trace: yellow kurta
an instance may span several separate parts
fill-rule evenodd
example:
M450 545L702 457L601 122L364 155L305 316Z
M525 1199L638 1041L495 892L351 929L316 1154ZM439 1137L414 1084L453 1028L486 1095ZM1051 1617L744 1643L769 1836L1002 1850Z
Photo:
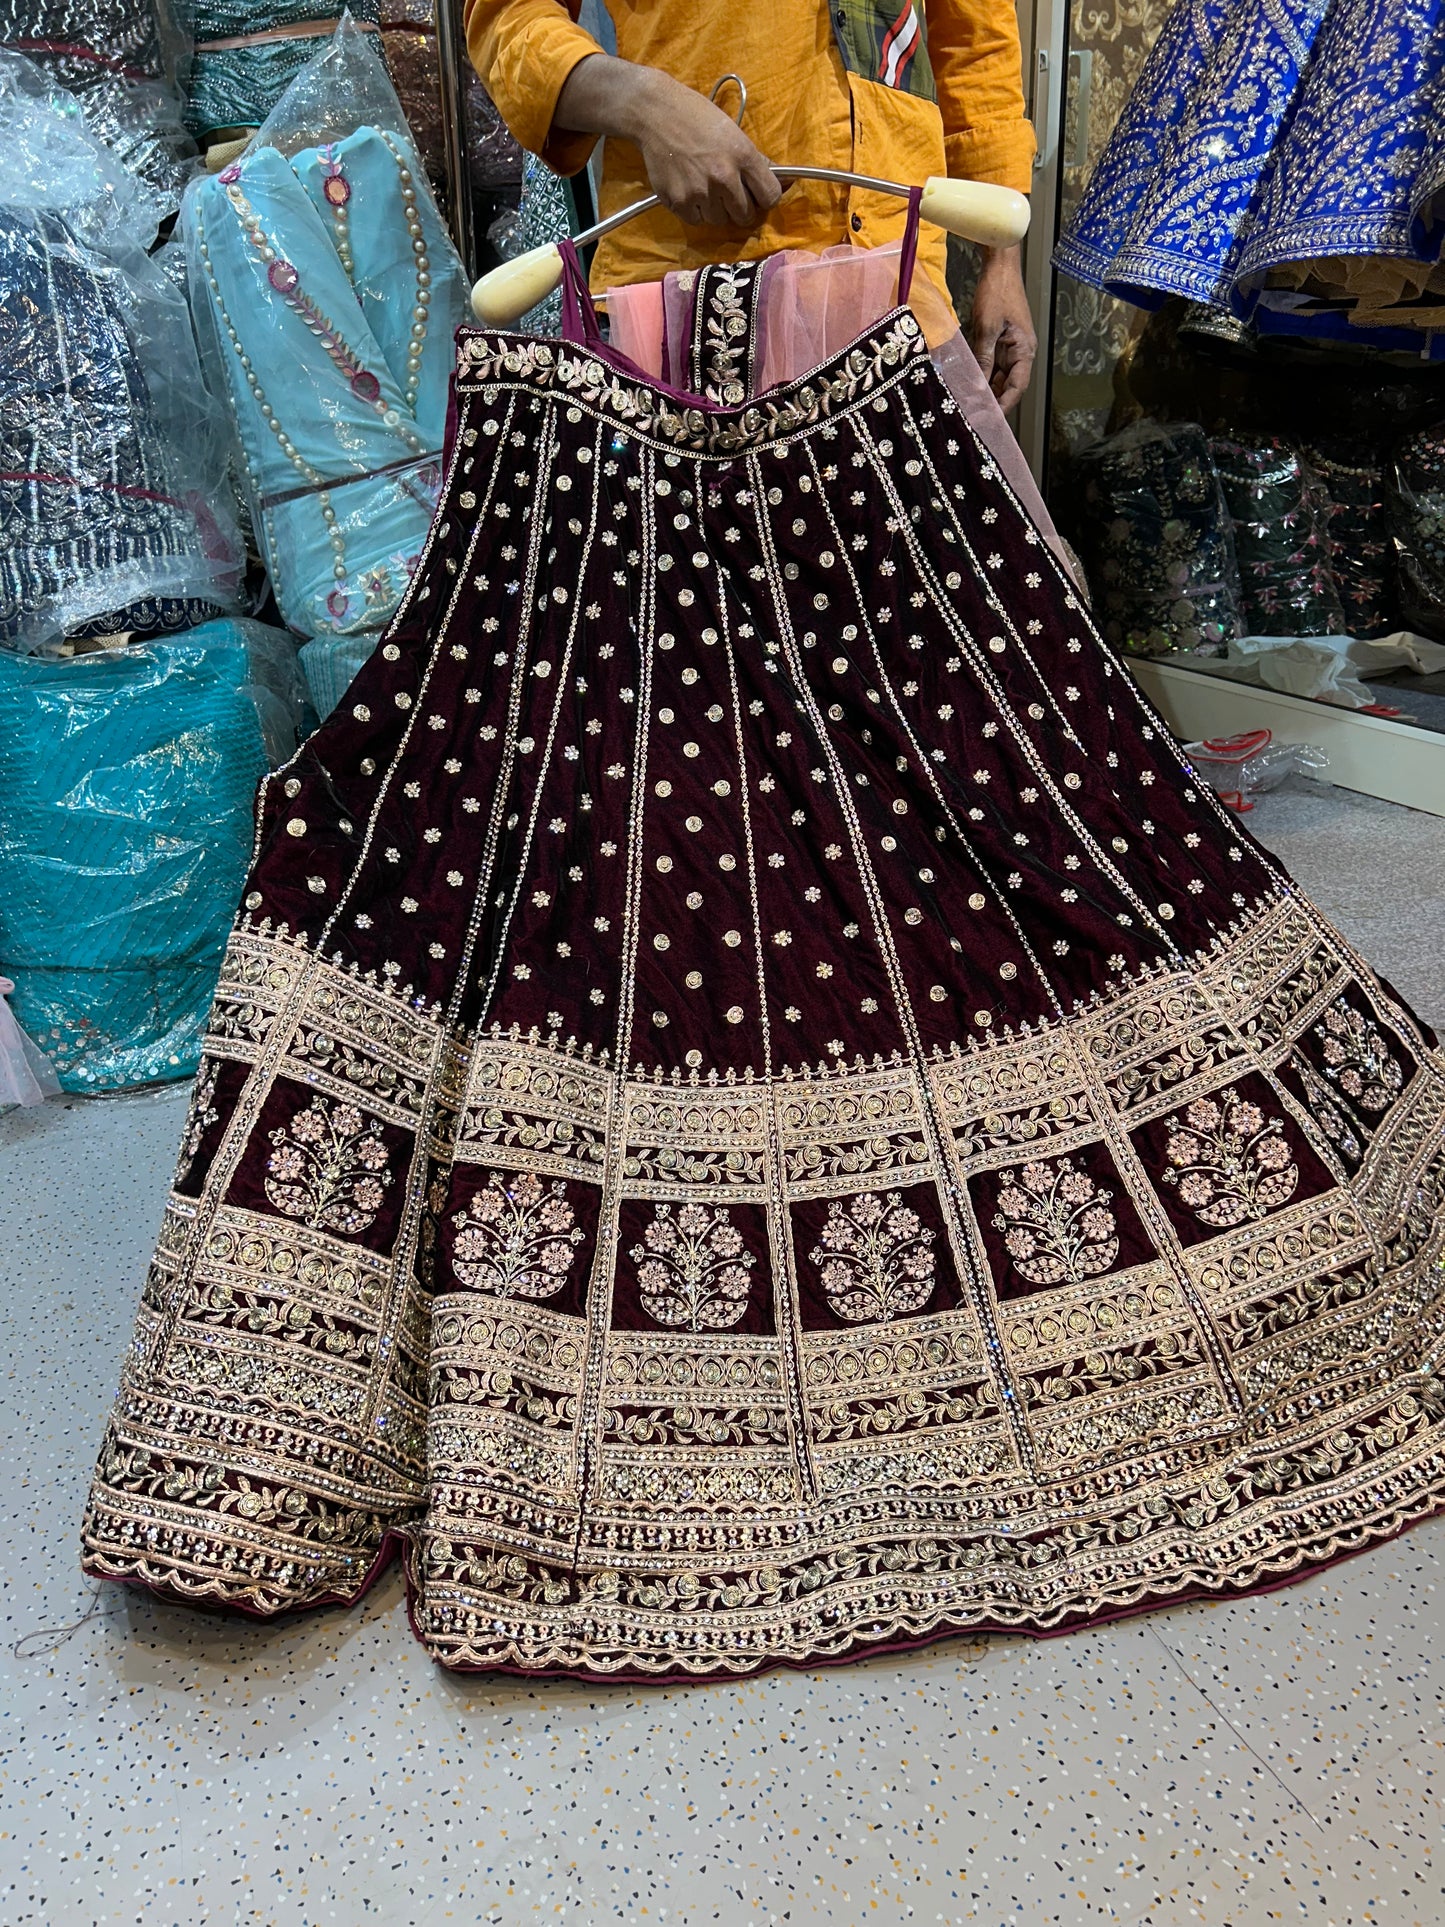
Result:
M838 50L828 9L817 0L670 0L609 0L620 58L661 69L706 95L724 72L740 73L749 88L744 129L770 161L848 169L912 184L939 173L991 181L1028 191L1035 142L1024 112L1019 41L1013 0L926 0L927 38L939 105L847 72ZM793 185L759 228L741 236L735 228L686 227L662 208L629 223L599 244L591 275L597 289L660 278L671 270L791 248L820 249L846 242L869 248L900 237L907 212L901 199L819 183ZM517 140L563 175L580 171L593 149L595 137L552 130L557 97L575 65L600 49L558 0L467 0L466 19L470 52L485 85ZM609 138L605 149L600 211L608 214L650 193L640 151L631 143ZM919 259L939 287L944 287L945 241L938 228L923 227ZM732 112L737 92L730 88L720 104Z

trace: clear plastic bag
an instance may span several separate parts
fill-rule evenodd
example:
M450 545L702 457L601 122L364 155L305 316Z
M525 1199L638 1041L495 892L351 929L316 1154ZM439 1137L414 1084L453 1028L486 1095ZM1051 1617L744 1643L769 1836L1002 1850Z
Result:
M69 104L17 56L0 56L0 643L23 650L53 648L74 635L175 632L235 605L245 556L224 495L229 443L222 416L202 382L185 295L145 251L156 205L94 140Z
M185 77L187 127L205 145L215 135L260 127L298 74L315 56L333 30L340 9L334 0L176 0L176 13L192 44ZM357 22L378 23L378 0L358 0L348 9Z
M44 68L49 79L77 99L90 132L157 193L164 216L176 213L186 183L200 165L196 149L182 123L180 98L173 81L183 42L163 0L0 0L0 45L28 57Z
M203 351L215 391L227 395L239 438L254 525L283 617L301 636L352 635L378 631L395 612L425 540L438 491L456 327L465 313L467 281L435 206L398 102L370 36L345 21L324 51L302 71L241 159L191 189L182 214Z
M1154 656L1175 651L1203 656L1224 656L1229 639L1241 632L1240 583L1229 517L1203 429L1198 424L1139 421L1081 452L1072 464L1074 527L1091 588L1095 614L1107 639L1128 652Z
M319 721L324 722L340 702L358 673L374 652L378 638L374 635L354 637L319 638L302 646L299 659L309 695Z
M1219 796L1221 801L1241 814L1253 810L1255 797L1278 787L1292 774L1319 775L1328 768L1329 758L1323 750L1313 745L1276 743L1269 728L1260 728L1228 738L1211 739L1184 745L1194 770Z
M66 661L0 655L0 967L15 981L14 1015L53 1062L67 1091L100 1090L192 1074L221 954L251 850L254 788L264 770L294 750L301 698L292 640L259 624L226 620L138 648L94 652Z

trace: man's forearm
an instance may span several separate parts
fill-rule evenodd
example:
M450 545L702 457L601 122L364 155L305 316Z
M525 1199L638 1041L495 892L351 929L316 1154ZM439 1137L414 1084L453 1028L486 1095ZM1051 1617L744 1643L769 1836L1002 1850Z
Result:
M557 99L553 125L565 131L618 137L636 142L660 103L660 96L670 84L665 76L653 69L600 53L580 61L571 71Z

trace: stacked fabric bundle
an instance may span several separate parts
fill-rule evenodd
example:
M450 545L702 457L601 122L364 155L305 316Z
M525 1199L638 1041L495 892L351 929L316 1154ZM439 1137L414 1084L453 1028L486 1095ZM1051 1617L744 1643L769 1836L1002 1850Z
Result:
M19 56L0 54L0 596L0 643L33 648L68 637L175 631L234 605L241 563L239 542L222 504L225 455L218 414L203 388L184 296L143 250L154 231L156 204L91 136L69 102Z
M1229 639L1241 633L1240 586L1229 517L1203 428L1195 424L1164 424L1143 420L1085 451L1076 461L1075 528L1100 625L1108 640L1131 652L1151 655L1173 651L1223 657Z
M172 214L197 163L195 148L181 122L181 104L172 87L165 20L155 0L0 0L0 45L41 65L49 79L79 102L90 130L125 166L159 191Z
M294 647L287 637L252 623L221 621L143 647L62 660L0 652L0 965L15 981L14 1014L50 1057L68 1091L101 1090L193 1074L225 936L252 845L252 796L261 775L293 750L300 703Z
M1257 635L1303 636L1344 633L1346 617L1332 577L1329 533L1330 503L1318 477L1292 446L1272 436L1212 437L1209 447L1232 522L1246 633Z

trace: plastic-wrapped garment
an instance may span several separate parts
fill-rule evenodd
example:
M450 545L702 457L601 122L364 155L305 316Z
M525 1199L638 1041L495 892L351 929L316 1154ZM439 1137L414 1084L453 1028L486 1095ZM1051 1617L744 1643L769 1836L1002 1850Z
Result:
M1215 437L1209 445L1232 522L1245 632L1257 635L1309 636L1343 633L1347 626L1330 568L1329 502L1315 474L1290 444L1271 437Z
M1327 504L1326 539L1328 573L1343 609L1345 632L1361 638L1389 633L1395 625L1394 571L1384 473L1378 456L1363 444L1357 449L1327 450L1316 445L1304 451L1306 460L1319 479Z
M17 1105L34 1106L59 1093L60 1086L51 1063L17 1023L5 999L16 989L9 978L0 977L0 1108Z
M313 98L316 72L358 65L368 80L353 103L390 106L391 123L350 126L342 101L329 104L336 135L320 144L273 146L266 130L240 161L194 186L182 211L217 392L228 392L244 456L254 521L284 619L302 636L353 634L379 629L397 607L428 531L439 480L456 327L466 300L465 275L442 225L393 93L365 36L348 27L279 104L275 120L290 127Z
M322 43L333 34L341 8L334 0L178 0L176 13L192 44L186 83L186 124L202 143L223 130L255 129L262 125L299 72L315 57ZM355 21L373 26L379 22L378 0L356 0L347 8Z
M354 637L319 638L304 645L298 658L311 701L319 720L324 722L340 702L355 677L374 651L378 639L374 634Z
M85 130L55 110L42 83L26 87L22 61L0 61L0 642L20 648L43 647L70 636L179 630L233 605L243 560L238 536L224 506L225 440L221 417L202 384L185 297L138 245L150 214ZM38 170L37 157L49 148L49 170Z
M1130 652L1151 655L1178 651L1205 656L1223 656L1229 639L1241 632L1239 580L1230 521L1203 429L1196 424L1140 421L1085 450L1076 458L1078 538L1093 595L1095 614L1107 639Z
M679 272L657 282L612 289L606 297L610 339L615 347L651 377L669 380L688 363L696 329L715 336L723 350L717 371L716 400L739 400L800 377L836 354L896 304L902 243L872 249L836 248L821 252L791 251L771 256L758 273L749 306L749 333L729 333L731 311L720 306L727 279L714 275L713 313L696 301L697 273ZM914 275L908 299L931 345L932 361L974 433L992 455L1010 489L1077 581L1082 574L1075 557L1058 535L1019 446L950 309L927 276Z
M192 1074L223 944L251 848L253 793L261 774L293 749L301 699L293 643L280 632L245 622L219 622L145 647L56 661L0 655L0 966L16 980L15 1015L56 1066L66 1090L100 1090Z
M1399 584L1401 614L1411 627L1445 639L1445 423L1417 430L1399 443L1388 476L1387 511Z
M41 64L52 79L79 100L89 128L134 172L160 192L166 214L176 211L186 183L199 164L194 145L182 124L180 99L169 83L175 31L159 0L0 0L0 44Z
M167 212L166 196L129 169L114 151L89 130L80 101L33 61L0 45L0 206L60 214L78 237L88 244L112 252L120 239L148 251Z

